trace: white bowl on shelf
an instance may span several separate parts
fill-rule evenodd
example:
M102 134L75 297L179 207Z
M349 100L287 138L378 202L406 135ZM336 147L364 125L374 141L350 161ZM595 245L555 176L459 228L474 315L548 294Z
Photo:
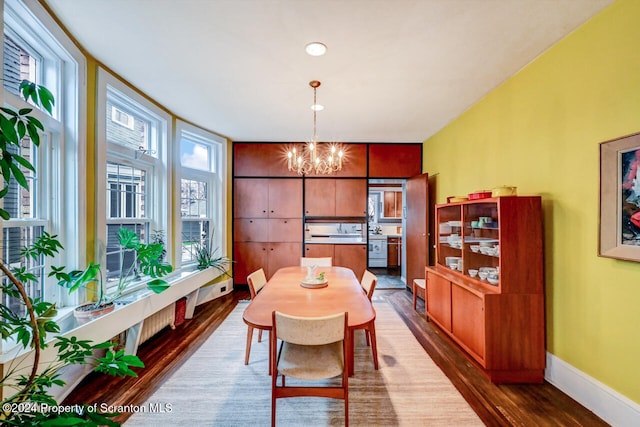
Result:
M478 270L474 269L469 269L468 272L469 276L473 278L477 276L478 274Z
M492 285L497 285L499 282L500 281L496 278L487 277L487 281Z
M472 252L477 253L480 251L480 246L478 245L470 245L470 248Z
M481 280L486 280L488 276L488 273L485 271L480 271L479 270L478 275Z

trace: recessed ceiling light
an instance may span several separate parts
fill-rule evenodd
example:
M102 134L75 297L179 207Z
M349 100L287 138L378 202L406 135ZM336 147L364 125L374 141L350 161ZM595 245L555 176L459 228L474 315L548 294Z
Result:
M305 49L308 54L312 56L321 56L325 54L327 50L327 46L322 43L318 42L311 42L305 46Z

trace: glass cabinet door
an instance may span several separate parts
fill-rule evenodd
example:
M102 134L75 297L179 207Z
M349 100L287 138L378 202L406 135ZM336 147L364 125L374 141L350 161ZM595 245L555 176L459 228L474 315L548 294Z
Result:
M437 210L438 244L438 264L446 266L454 270L463 272L462 257L462 219L460 205L454 206L443 206Z
M499 282L500 247L499 242L499 223L497 203L493 202L468 204L463 206L463 215L464 231L463 242L464 274L478 279L486 283L497 286Z

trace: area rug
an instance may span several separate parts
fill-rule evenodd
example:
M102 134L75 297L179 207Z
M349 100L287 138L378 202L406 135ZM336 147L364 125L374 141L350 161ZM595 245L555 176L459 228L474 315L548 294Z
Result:
M245 340L247 328L241 316L248 303L240 303L222 324L184 365L177 370L142 406L131 408L134 413L125 424L129 427L170 425L185 426L269 426L271 421L271 385L268 373L268 334L264 334L263 341L259 343L255 332L249 365L244 365ZM370 346L366 346L363 331L356 331L355 374L349 381L349 423L355 426L483 426L482 422L451 383L430 358L391 306L376 297L374 304L377 313L376 324L380 370L374 370ZM277 426L314 426L344 425L344 403L340 400L308 397L279 399L277 403Z

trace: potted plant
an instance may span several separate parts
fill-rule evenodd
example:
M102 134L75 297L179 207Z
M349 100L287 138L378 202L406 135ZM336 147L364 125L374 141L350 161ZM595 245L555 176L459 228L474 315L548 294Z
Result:
M229 263L235 262L228 258L228 257L216 255L218 248L214 249L212 247L211 239L205 239L205 241L194 244L193 248L197 263L197 270L204 270L210 267L215 269L226 276L231 277L228 272Z
M119 376L138 376L131 368L145 366L138 357L126 354L110 342L95 344L87 340L80 340L75 337L57 337L53 345L55 356L45 362L41 361L42 351L47 345L47 334L60 332L60 327L53 319L57 313L55 304L37 299L30 298L24 284L38 279L24 267L12 267L0 259L0 270L5 277L0 283L0 289L3 294L17 299L20 303L18 308L0 303L0 332L3 339L14 337L19 349L32 351L32 357L22 358L25 365L18 363L5 364L0 375L0 386L4 391L0 414L0 424L5 425L29 425L52 426L56 425L115 426L120 425L111 418L117 414L105 414L88 410L87 405L56 411L27 410L47 405L51 408L58 406L49 391L52 386L63 386L64 382L59 374L60 369L70 364L92 364L96 371ZM38 147L43 126L34 116L30 116L31 108L24 108L17 111L3 106L0 113L0 177L4 186L0 191L0 200L9 193L9 185L13 181L28 191L28 181L19 166L35 172L35 167L24 157L20 156L22 140L28 136L31 142ZM19 251L25 257L39 258L53 256L63 247L56 237L45 233L31 245ZM19 86L19 90L24 99L42 107L51 114L54 98L46 88L24 80ZM0 217L6 220L11 215L0 207ZM98 349L104 356L96 356Z
M139 272L152 278L146 283L146 288L156 293L162 292L170 286L162 277L173 271L173 267L164 260L165 249L163 243L142 243L135 231L125 228L120 228L118 232L119 244L124 251L133 251L136 259L127 268L121 260L120 267L120 272L115 290L107 295L102 272L101 265L92 262L83 270L73 270L65 273L66 266L58 267L53 266L49 276L55 276L59 285L67 288L70 293L76 291L82 287L86 288L89 284L96 283L95 291L97 295L96 300L79 306L74 310L74 314L79 321L85 322L113 310L115 306L115 301L122 296L126 289L133 283L139 280Z

